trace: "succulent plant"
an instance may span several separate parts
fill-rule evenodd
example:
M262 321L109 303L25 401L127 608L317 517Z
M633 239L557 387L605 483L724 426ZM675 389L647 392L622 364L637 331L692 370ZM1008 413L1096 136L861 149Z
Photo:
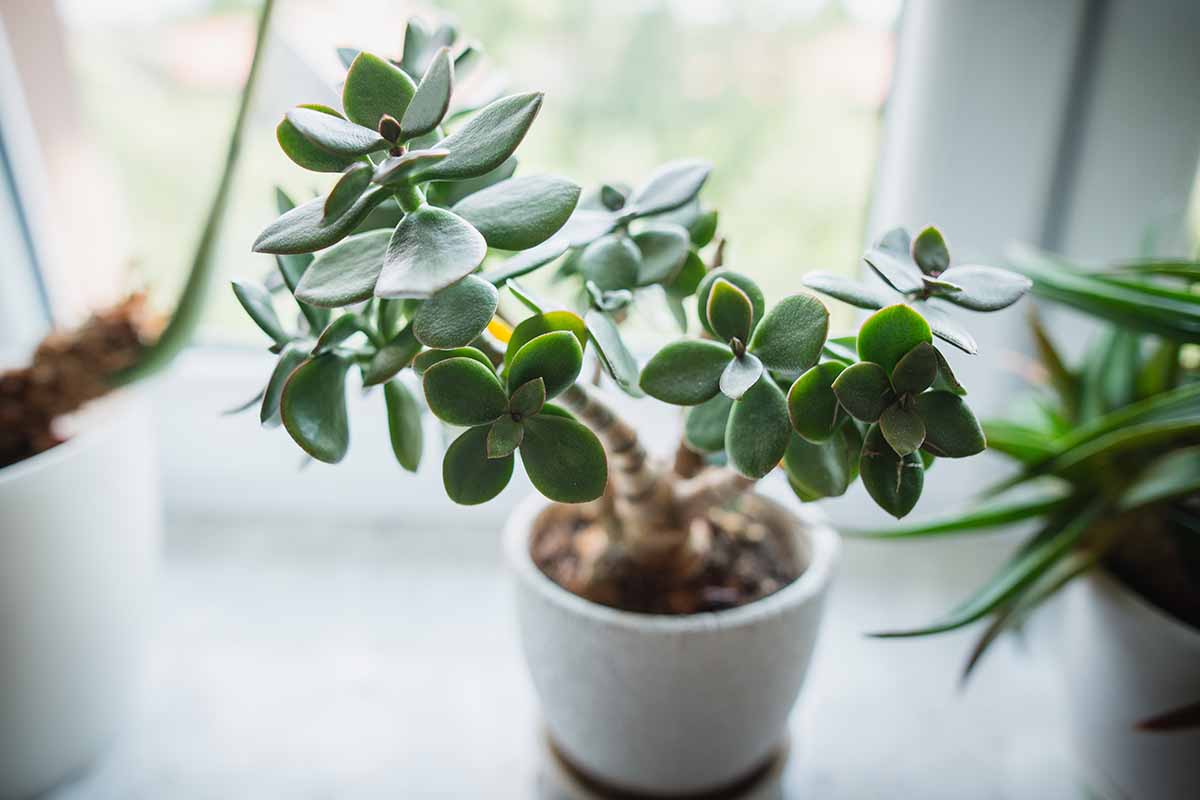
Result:
M1090 268L1034 250L1020 249L1012 255L1013 267L1033 280L1035 294L1082 312L1104 324L1080 364L1071 367L1036 316L1031 321L1044 381L1019 419L990 421L984 425L990 447L1011 459L1018 470L988 491L989 500L970 511L914 525L860 533L891 539L979 532L1023 521L1037 521L1036 531L992 580L948 615L925 627L881 634L887 636L917 636L954 630L986 618L990 620L966 665L964 679L999 633L1015 627L1075 578L1098 565L1182 620L1200 626L1200 393L1194 346L1200 342L1200 297L1191 289L1200 278L1200 263L1187 260L1145 259ZM1195 710L1171 720L1197 719Z
M443 458L443 482L451 500L471 504L489 501L509 483L518 456L536 489L552 500L576 503L607 497L614 529L635 561L654 549L645 542L686 539L687 519L734 499L781 464L798 496L807 500L843 493L860 472L875 501L898 517L912 509L933 456L964 457L981 451L985 439L933 337L975 345L934 303L943 299L971 308L999 309L1017 300L1029 283L1013 273L986 267L952 267L941 233L928 227L910 247L907 234L893 230L866 258L898 290L849 292L841 279L812 277L813 285L855 303L880 306L855 336L828 339L829 313L821 301L806 292L785 298L770 308L753 279L724 267L716 213L699 198L711 166L695 159L666 163L633 188L614 180L586 193L564 177L516 175L515 152L543 101L538 93L505 96L453 119L457 31L410 23L400 59L346 50L342 109L301 106L288 112L278 128L279 145L299 166L336 175L326 194L296 206L281 196L281 217L262 232L253 249L276 255L278 276L266 284L236 283L236 296L271 340L279 362L260 396L262 421L279 422L311 457L337 463L349 448L346 373L356 367L366 388L383 385L393 447L400 466L414 471L421 455L421 405L458 433ZM581 373L589 355L623 392L689 407L676 467L666 470L647 455L636 430ZM663 346L642 368L620 332L631 304L663 299L686 332L692 297L702 326L699 335ZM575 309L555 307L534 296L519 279L544 268L574 285ZM294 330L276 316L271 288L285 288L300 306ZM500 291L510 292L530 314L518 320L499 311ZM408 386L420 378L420 399Z

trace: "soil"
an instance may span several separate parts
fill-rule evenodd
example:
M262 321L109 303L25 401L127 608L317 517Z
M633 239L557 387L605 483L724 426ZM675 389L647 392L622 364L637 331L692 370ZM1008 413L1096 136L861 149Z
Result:
M1161 509L1128 515L1121 521L1129 526L1106 559L1105 566L1113 575L1152 604L1200 632L1200 533L1179 521L1180 516L1172 510L1187 510L1192 515L1200 516L1200 493Z
M762 516L737 510L715 509L692 523L687 556L668 568L648 569L633 562L607 532L613 520L596 505L553 506L539 518L530 551L538 568L558 585L589 600L619 609L639 613L676 615L725 610L753 602L774 593L795 580L804 570L790 539L778 526L761 522Z
M143 347L143 337L158 321L149 317L143 295L137 294L111 308L95 314L78 329L52 332L39 345L29 366L0 373L0 469L49 449L63 441L56 429L56 420L110 391L110 376L136 362Z

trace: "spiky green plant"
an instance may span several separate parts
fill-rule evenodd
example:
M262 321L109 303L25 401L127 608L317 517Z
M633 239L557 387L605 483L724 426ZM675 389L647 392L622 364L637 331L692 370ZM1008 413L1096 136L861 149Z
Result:
M1011 458L1018 470L989 491L990 501L964 514L865 534L890 539L974 533L1024 521L1037 521L1036 531L992 580L946 616L924 627L880 634L884 636L920 636L954 630L981 620L989 620L963 671L964 680L1002 631L1015 627L1077 576L1100 565L1147 598L1193 625L1200 626L1200 384L1195 345L1200 343L1200 297L1192 288L1200 278L1200 262L1185 260L1139 260L1092 268L1024 248L1013 253L1013 266L1034 281L1034 294L1075 309L1104 324L1080 363L1072 367L1035 316L1032 327L1044 380L1023 418L985 423L989 446Z
M277 255L279 280L300 306L295 329L279 321L269 286L237 282L234 289L246 310L272 340L278 363L260 397L263 423L280 422L306 453L327 463L342 460L350 442L344 383L353 368L367 387L382 386L396 458L405 469L416 470L421 451L421 401L409 390L409 371L421 382L424 405L442 422L460 430L441 465L447 495L457 503L485 503L508 485L518 455L534 487L552 501L583 502L609 495L604 510L612 535L635 563L660 565L686 551L688 520L735 499L782 464L797 494L807 500L843 493L860 473L873 498L897 517L908 513L920 495L924 471L932 456L970 456L984 449L984 436L933 336L973 353L974 343L944 312L946 303L990 311L1014 303L1029 286L1024 278L990 267L952 266L939 231L929 227L911 244L906 233L893 230L866 259L892 289L876 290L817 277L817 288L878 309L855 336L827 339L829 312L816 297L804 293L786 297L769 310L753 279L722 267L716 213L699 200L710 168L702 161L673 161L632 188L612 181L585 195L566 178L516 175L514 153L543 102L537 92L501 97L468 114L453 116L455 71L463 60L457 30L413 22L398 60L348 50L341 110L305 105L288 111L278 130L279 145L300 166L337 175L327 194L294 207L283 198L282 215L259 236L254 250ZM621 391L691 408L674 468L650 460L636 431L581 374L587 349ZM641 367L619 333L630 303L665 302L686 332L685 302L694 298L700 336L667 344ZM574 282L579 312L549 305L518 284L521 276L553 265L560 278ZM531 313L523 319L499 319L500 291L508 291Z

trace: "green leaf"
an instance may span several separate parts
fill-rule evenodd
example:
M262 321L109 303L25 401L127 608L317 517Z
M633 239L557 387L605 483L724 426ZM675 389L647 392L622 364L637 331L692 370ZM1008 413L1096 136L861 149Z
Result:
M453 81L453 68L447 48L440 48L432 59L402 117L397 116L401 124L401 138L406 141L433 131L443 119L449 106Z
M525 433L520 446L521 458L531 482L539 492L553 501L565 503L577 503L593 500L603 495L607 482L607 462L602 445L593 432L579 422L554 415L539 414L524 421Z
M907 305L897 304L885 308L873 314L865 320L860 328L857 340L857 347L860 359L880 365L887 375L891 375L900 359L922 342L932 343L932 336L929 324L915 311Z
M622 234L609 234L595 240L582 251L579 263L580 270L585 279L593 282L602 290L633 289L637 284L641 266L641 258L640 251L630 238Z
M581 371L583 350L577 337L570 331L553 331L536 336L517 351L507 370L508 385L511 391L536 378L544 380L547 398L553 398L571 386Z
M515 462L513 455L492 459L487 455L487 442L490 426L481 425L467 430L456 439L446 451L443 462L443 484L448 497L456 503L463 505L476 505L492 499L506 487L511 478Z
M1140 474L1126 490L1121 499L1121 509L1130 509L1184 497L1200 491L1200 448L1192 447L1170 452L1158 459Z
M254 252L277 254L289 254L308 253L330 247L348 235L366 216L377 205L387 199L387 193L376 187L370 187L358 197L344 213L332 220L324 217L325 198L317 197L285 213L260 233L253 246Z
M904 456L898 455L886 440L878 425L873 425L868 432L864 442L860 462L860 474L864 485L870 495L879 506L898 519L908 514L919 499L923 486L924 470L920 456L914 452Z
M924 422L926 430L926 436L923 447L930 452L940 457L959 458L977 454L986 448L986 441L982 428L972 412L958 395L945 391L933 391L916 396L916 410Z
M887 442L898 455L905 456L917 451L925 440L926 431L923 419L915 410L897 402L884 410L879 421L879 428Z
M653 356L642 370L639 385L647 394L661 401L677 405L697 405L708 400L718 393L720 378L726 366L733 357L728 347L715 342L699 340L681 340L666 346Z
M968 393L957 379L948 362L940 351L939 352L935 346L934 351L936 357L938 368L938 373L933 385L935 389L950 391L957 395L964 396Z
M754 316L751 300L744 292L728 281L718 278L710 288L705 313L709 327L719 340L728 342L737 339L743 343L748 343Z
M505 355L505 366L509 366L519 350L531 340L543 334L555 331L570 331L578 340L581 348L585 347L588 340L588 331L583 319L575 313L568 311L550 311L543 313L539 313L524 320L516 326L510 336Z
M580 194L579 186L568 180L555 176L527 176L505 180L471 194L453 206L454 212L469 222L483 235L489 246L506 250L524 250L543 243L562 227L574 210Z
M639 397L643 394L638 385L639 373L638 362L626 346L615 323L606 313L590 309L585 316L587 329L604 370L621 389L632 396Z
M805 496L812 499L842 496L853 480L858 453L845 439L843 431L838 432L822 443L811 442L793 432L784 456L784 469L791 483L801 488Z
M508 400L499 380L491 369L470 358L450 358L426 368L423 375L423 387L427 403L430 409L438 418L447 423L460 426L474 426L490 423L507 412Z
M719 393L709 400L688 409L686 413L684 438L689 447L699 452L710 453L723 451L725 444L725 433L734 401Z
M707 273L696 290L697 305L698 315L703 326L710 334L717 336L716 332L711 328L707 316L707 307L711 291L716 281L722 279L732 284L743 292L749 299L753 310L751 325L752 330L762 318L765 310L765 302L761 290L753 280L739 273L723 269L719 269Z
M676 225L655 224L647 226L632 236L633 240L641 255L637 286L643 286L669 282L683 266L689 252L689 239L686 230Z
M892 385L897 394L919 394L932 386L939 373L939 354L932 344L921 342L898 361L892 375Z
M284 153L295 163L305 169L318 172L339 173L354 162L360 160L358 156L336 154L317 144L302 133L289 118L285 117L276 128L277 141ZM333 109L326 106L314 104L300 107L307 111L341 120L341 115Z
M428 202L445 207L451 207L469 195L509 178L514 174L518 163L516 158L511 156L496 168L474 178L446 181L436 181L429 184L427 190Z
M828 333L829 312L823 303L809 295L793 295L782 300L765 316L755 331L749 347L768 369L782 377L791 380L817 363Z
M489 459L503 458L511 455L521 443L524 435L524 426L522 422L515 420L511 417L506 416L499 419L491 425L487 437L486 452Z
M718 211L714 209L702 213L688 228L691 244L695 248L702 248L708 245L715 236L718 225Z
M372 169L368 164L356 164L349 167L334 185L326 199L323 213L326 220L336 219L349 210L370 184Z
M479 112L464 126L436 145L451 152L450 156L419 172L419 180L458 180L480 176L500 166L515 150L525 135L540 107L543 97L541 93L528 93L502 98L493 102Z
M1022 549L978 592L940 621L918 629L886 632L871 635L882 638L917 636L946 632L965 626L982 618L1027 588L1075 547L1102 513L1103 504L1098 503L1081 511L1068 509L1051 521L1042 533L1033 538L1034 546Z
M418 375L422 375L425 370L437 363L451 358L462 357L473 359L489 369L493 369L492 363L483 352L474 347L461 347L447 350L429 350L422 352L413 359L413 366Z
M498 304L499 292L492 284L475 275L469 275L461 280L438 292L422 304L414 316L413 331L418 341L428 347L444 349L469 345L485 330L495 314Z
M679 272L664 287L669 298L678 301L695 293L707 274L707 269L702 259L693 251L689 251Z
M726 432L725 448L731 465L741 474L750 478L761 478L777 466L784 455L791 437L791 428L788 416L786 399L782 391L771 379L758 381L733 407Z
M399 68L382 58L366 52L360 52L348 70L342 94L343 107L348 118L355 123L376 131L381 118L386 114L398 120L403 118L416 89L412 79Z
M832 383L832 388L842 407L853 417L864 422L876 422L884 411L895 400L887 375L879 365L872 362L863 361L846 368Z
M236 279L232 284L234 293L242 307L260 329L278 344L283 345L290 341L291 337L285 330L274 309L270 293L260 284Z
M809 288L856 307L871 310L882 308L893 301L894 295L890 295L886 290L854 281L838 275L818 271L807 273L803 279L803 284Z
M392 234L385 256L383 267L375 288L375 296L387 298L407 297L426 298L457 282L475 270L488 252L485 240L471 225L451 211L426 204L405 216Z
M369 299L372 295L382 267L391 231L379 230L349 237L333 247L320 253L304 273L296 289L295 295L298 300L319 307L332 308L346 306Z
M280 404L284 386L291 373L308 358L299 348L289 345L284 348L277 361L262 396L262 402L260 408L260 423L265 426L274 426L279 424Z
M840 406L832 385L846 367L838 362L828 362L813 366L798 378L791 387L787 396L789 415L793 430L810 442L819 443L827 441L835 432L844 419L840 413Z
M392 378L413 361L414 357L420 350L421 346L413 334L411 323L398 333L383 346L378 349L364 371L363 380L364 386L378 385Z
M498 287L505 285L509 279L521 277L554 261L564 254L568 248L567 242L556 236L539 245L518 253L501 262L499 266L483 273L482 277Z
M924 286L923 275L911 258L909 234L903 228L896 228L886 233L863 257L865 262L890 286L897 291L905 294L923 291Z
M916 236L911 245L911 255L921 271L927 276L938 276L949 268L950 257L947 245L940 231L936 227L930 226L924 229Z
M926 320L930 327L933 335L953 345L964 352L973 355L978 351L977 343L973 336L956 320L947 313L945 301L936 298L932 298L928 300L912 302L912 307Z
M412 150L400 156L391 156L382 161L375 169L372 178L374 182L383 186L404 185L409 185L412 181L415 174L433 164L441 161L450 156L449 151L441 148L434 149Z
M509 411L521 417L528 417L540 412L546 403L547 394L544 380L539 377L524 383L512 392L509 399Z
M329 323L318 337L311 351L314 356L333 349L351 336L364 330L365 322L359 314L351 312L342 314Z
M579 206L560 231L558 235L566 239L571 247L577 248L586 246L600 237L612 231L621 218L619 214L605 210L592 209Z
M1019 300L1032 287L1032 282L1024 276L1004 269L975 265L966 265L950 268L940 278L961 287L961 291L945 298L950 303L973 310L987 312L1005 308Z
M1056 512L1064 508L1071 501L1061 491L1028 498L999 501L975 507L965 513L942 517L905 526L890 525L884 528L862 530L852 529L842 529L843 534L852 537L877 538L909 538L938 535L980 532Z
M733 400L740 400L759 380L763 373L763 366L761 361L751 353L747 352L740 357L735 357L727 364L720 377L719 386L722 393Z
M345 396L345 378L350 362L330 353L308 359L292 371L283 388L280 411L284 426L295 442L312 457L325 463L337 463L345 456L349 443L349 427Z
M356 124L345 119L328 107L318 106L300 106L289 111L285 119L309 141L332 154L344 158L349 158L368 167L359 157L388 147L388 143L375 129Z
M420 409L411 392L399 380L390 380L384 386L384 393L391 446L398 463L408 472L417 472L423 449L423 434Z
M691 160L682 160L668 163L658 168L632 195L628 204L637 216L646 216L671 210L683 205L691 200L699 193L711 170L711 165L706 162Z

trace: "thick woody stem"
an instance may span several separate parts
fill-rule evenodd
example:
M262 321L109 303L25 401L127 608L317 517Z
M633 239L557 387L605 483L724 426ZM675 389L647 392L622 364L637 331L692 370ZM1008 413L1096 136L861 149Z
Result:
M691 449L681 437L675 452L673 467L673 472L680 478L685 479L692 478L699 474L705 467L704 456Z
M724 505L749 490L757 483L756 479L748 478L730 468L709 469L696 477L678 484L676 492L676 503L684 520L689 520L704 513L711 508Z

